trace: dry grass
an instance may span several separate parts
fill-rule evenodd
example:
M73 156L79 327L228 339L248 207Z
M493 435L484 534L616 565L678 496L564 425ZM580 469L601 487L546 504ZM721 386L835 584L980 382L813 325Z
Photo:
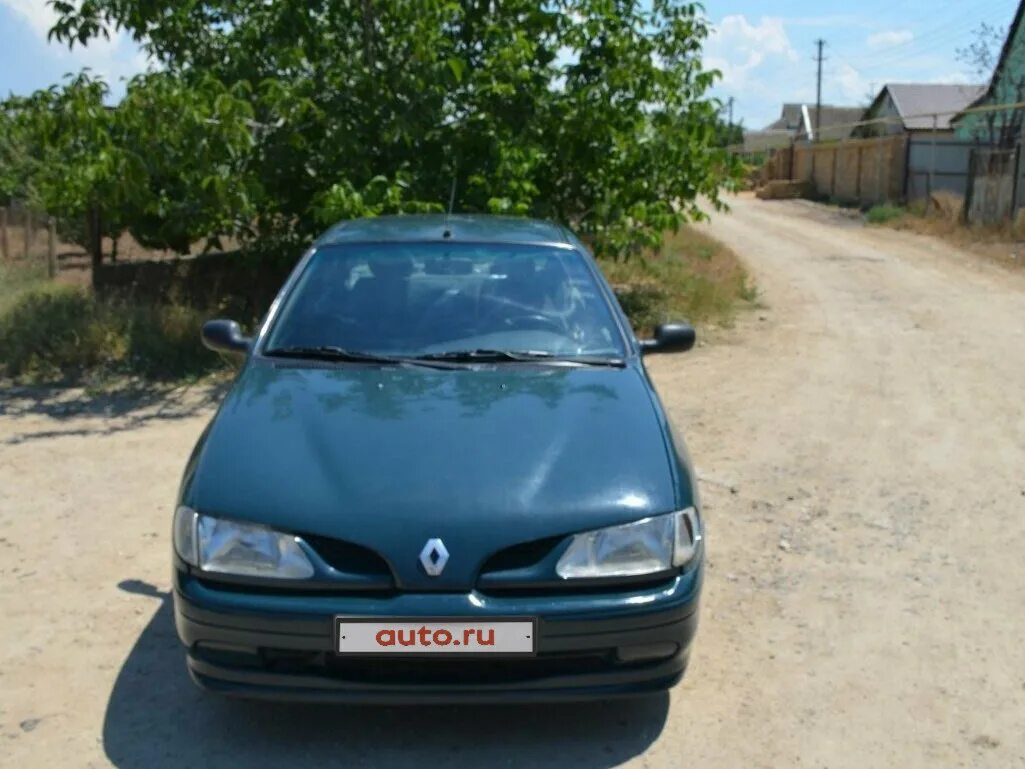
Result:
M646 336L656 324L684 319L703 326L730 326L740 307L753 305L757 299L757 291L737 255L719 242L692 227L683 227L678 234L669 236L661 253L623 262L602 261L602 269L615 291L637 334Z
M927 204L914 205L902 211L900 215L877 223L897 229L939 238L959 247L1010 267L1021 268L1025 260L1025 212L1020 212L1016 220L994 225L972 225L964 223L961 214L964 199L949 193L936 193Z

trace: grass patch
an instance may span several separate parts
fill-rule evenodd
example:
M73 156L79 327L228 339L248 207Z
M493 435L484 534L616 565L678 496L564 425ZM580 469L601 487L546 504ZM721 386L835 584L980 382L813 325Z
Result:
M112 377L135 376L153 380L170 380L201 376L224 366L221 357L206 350L199 342L199 331L207 313L176 305L136 306L119 302L98 300L82 288L56 284L30 287L21 292L0 315L0 361L5 375L24 383L95 383Z
M907 210L900 206L887 203L874 205L866 213L866 221L871 224L878 225L885 225L903 219L907 214Z
M676 235L668 236L661 254L617 262L602 260L600 264L638 336L648 336L657 324L673 321L686 320L696 324L729 326L742 306L756 304L757 290L736 254L714 239L691 227L683 227Z
M990 225L970 224L965 222L963 216L964 199L960 196L945 192L934 193L928 202L918 201L910 205L901 217L884 222L887 226L900 230L942 239L958 247L1009 267L1018 268L1025 266L1025 213L1020 212L1016 219Z
M151 298L98 298L84 288L47 281L43 270L6 268L0 275L0 374L25 384L79 384L99 388L128 377L154 381L172 381L198 377L229 368L233 364L200 345L200 327L207 318L234 314L226 309L238 303L239 292L221 299L219 309L191 307L173 299L174 291L161 301ZM758 297L748 275L733 252L694 228L686 228L668 238L660 254L621 262L604 261L600 263L638 335L648 336L656 324L684 319L699 325L729 325L742 305L755 303Z
M47 284L46 266L37 260L30 260L24 262L14 261L8 262L0 261L0 315L4 314L18 299L23 293Z

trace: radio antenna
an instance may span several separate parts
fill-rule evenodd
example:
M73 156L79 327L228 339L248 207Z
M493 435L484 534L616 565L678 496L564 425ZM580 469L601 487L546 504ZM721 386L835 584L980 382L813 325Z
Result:
M450 193L450 198L446 218L446 223L453 212L455 200L457 184L457 178L454 170Z

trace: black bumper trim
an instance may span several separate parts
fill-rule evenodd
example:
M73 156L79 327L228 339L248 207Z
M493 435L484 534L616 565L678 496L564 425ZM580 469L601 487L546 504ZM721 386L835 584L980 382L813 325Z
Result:
M554 676L544 679L472 686L460 685L383 684L345 681L317 675L278 674L257 670L224 667L188 656L188 667L191 678L200 688L213 693L242 698L303 702L332 702L354 704L388 704L562 702L636 696L668 690L682 679L688 662L688 652L682 652L669 659L655 663L588 675Z

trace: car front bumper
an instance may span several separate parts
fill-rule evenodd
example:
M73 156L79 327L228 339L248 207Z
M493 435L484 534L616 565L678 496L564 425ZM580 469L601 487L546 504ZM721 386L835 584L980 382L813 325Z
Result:
M264 699L374 703L482 702L591 699L662 691L676 684L684 674L696 628L702 575L700 566L657 586L625 591L527 595L425 593L328 595L251 592L204 581L180 567L175 570L174 606L177 632L188 650L188 667L193 680L204 689L224 694ZM333 622L336 615L382 617L454 617L478 619L538 617L537 656L504 658L446 656L442 658L344 657L333 652Z

